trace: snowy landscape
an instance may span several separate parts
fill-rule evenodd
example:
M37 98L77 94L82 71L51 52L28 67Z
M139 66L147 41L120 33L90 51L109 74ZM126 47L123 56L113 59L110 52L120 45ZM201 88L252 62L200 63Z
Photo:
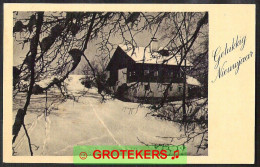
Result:
M208 150L208 12L68 12L64 11L50 12L44 12L14 11L13 16L14 23L13 30L13 98L12 155L17 156L73 156L73 146L80 145L183 145L187 147L187 155L192 156L208 156Z
M180 140L172 140L168 138L159 138L166 136L179 136L181 133L176 123L159 119L150 115L145 115L151 111L148 109L149 105L145 105L141 106L137 103L124 102L114 99L107 100L105 103L101 103L101 97L97 92L97 88L87 89L79 82L83 75L71 75L67 81L69 90L76 96L80 96L82 92L86 91L87 93L76 101L70 99L64 102L60 102L55 95L55 90L52 90L53 93L48 98L51 100L56 98L56 102L52 104L52 111L46 118L44 114L45 106L45 95L33 95L32 100L33 105L28 110L25 121L33 146L34 155L38 156L43 155L49 156L53 155L66 156L72 156L73 150L73 146L78 145L141 145L140 141L149 144L170 144L177 145L183 142ZM30 155L27 139L22 129L14 145L15 155ZM202 150L197 154L195 145L199 144L200 140L199 138L187 144L187 155L204 155L208 150ZM15 116L19 105L24 98L23 93L14 100L13 116Z

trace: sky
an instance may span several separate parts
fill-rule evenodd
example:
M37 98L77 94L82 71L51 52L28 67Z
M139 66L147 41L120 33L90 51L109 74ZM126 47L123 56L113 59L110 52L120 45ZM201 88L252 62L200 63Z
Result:
M20 41L15 40L15 38L18 39L22 37L22 34L17 33L15 34L14 35L14 42L13 53L14 57L13 61L13 65L16 66L22 63L29 49L29 45L28 43L23 46L24 45L19 44ZM85 52L85 54L88 58L91 61L95 60L100 53L97 49L97 43L101 42L101 37L98 37L98 38L89 42L88 45L87 49ZM147 45L150 41L153 35L151 35L155 32L154 28L151 32L147 30L143 30L143 32L135 36L135 41L137 42L137 46L143 47ZM122 40L120 34L116 34L110 38L110 42L117 45L121 44ZM31 14L32 13L24 12L19 12L18 15L14 14L14 18L19 19L29 18ZM81 61L74 73L79 74L81 73L82 69L82 67L86 65L87 64L85 60L86 59L81 59ZM160 47L161 47L165 46L168 41L167 39L165 40L160 40L158 43ZM156 38L161 37L163 32L158 30ZM130 38L130 34L126 34L125 38ZM44 14L50 14L55 15L55 13L51 12L47 13ZM111 50L111 55L113 54L114 50Z
M17 33L15 34L14 35L14 46L13 50L14 58L14 63L13 61L14 66L21 64L23 60L29 49L29 45L27 44L23 45L19 44L15 38L19 40L19 39L23 37L23 34ZM87 57L91 60L98 54L96 44L102 40L103 39L100 38L93 40L88 43L88 47L86 52L85 53ZM147 45L152 36L151 32L149 32L146 30L143 31L143 32L135 37L136 43L137 41L138 46L143 46ZM32 13L30 12L19 12L18 15L16 15L14 14L16 19L29 19ZM121 39L117 38L121 35L119 35L118 34L113 37L112 36L110 41L115 44L121 44ZM126 34L126 38L129 38L129 34Z

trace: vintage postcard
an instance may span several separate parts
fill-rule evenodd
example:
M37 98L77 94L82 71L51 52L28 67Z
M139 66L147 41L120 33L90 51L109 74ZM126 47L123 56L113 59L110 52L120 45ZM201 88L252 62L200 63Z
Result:
M55 163L77 163L75 156L83 163L111 164L116 163L182 163L194 164L211 163L254 163L255 99L255 5L220 5L130 4L4 4L4 103L3 124L4 162ZM117 160L124 152L118 148L127 147L137 149L147 149L141 154L126 152L127 158L132 161ZM164 152L166 147L176 148L170 159ZM84 151L76 152L85 146L88 150L98 147L91 155ZM176 161L185 157L185 161ZM115 149L109 151L108 146ZM151 146L155 149L150 151Z

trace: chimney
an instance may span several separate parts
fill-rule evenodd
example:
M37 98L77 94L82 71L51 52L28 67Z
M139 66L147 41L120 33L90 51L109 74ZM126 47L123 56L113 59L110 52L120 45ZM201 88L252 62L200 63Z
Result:
M159 48L158 42L157 38L151 38L152 41L150 45L151 49L151 52L157 52Z

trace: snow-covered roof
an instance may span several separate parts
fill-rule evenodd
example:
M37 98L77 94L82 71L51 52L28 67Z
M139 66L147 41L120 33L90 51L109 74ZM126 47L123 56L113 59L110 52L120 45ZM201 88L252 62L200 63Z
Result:
M187 83L188 85L201 86L201 83L196 79L192 77L187 75L186 78Z
M179 65L181 59L180 55L177 55L172 58L171 57L174 55L169 54L169 56L162 56L160 53L156 52L151 53L150 49L148 46L145 50L145 47L135 47L134 50L131 46L127 45L119 45L120 48L130 57L137 63L157 64L161 64L164 63L168 65ZM186 62L186 66L192 66L192 65L187 59ZM184 60L181 65L184 66ZM171 58L170 60L167 59Z

